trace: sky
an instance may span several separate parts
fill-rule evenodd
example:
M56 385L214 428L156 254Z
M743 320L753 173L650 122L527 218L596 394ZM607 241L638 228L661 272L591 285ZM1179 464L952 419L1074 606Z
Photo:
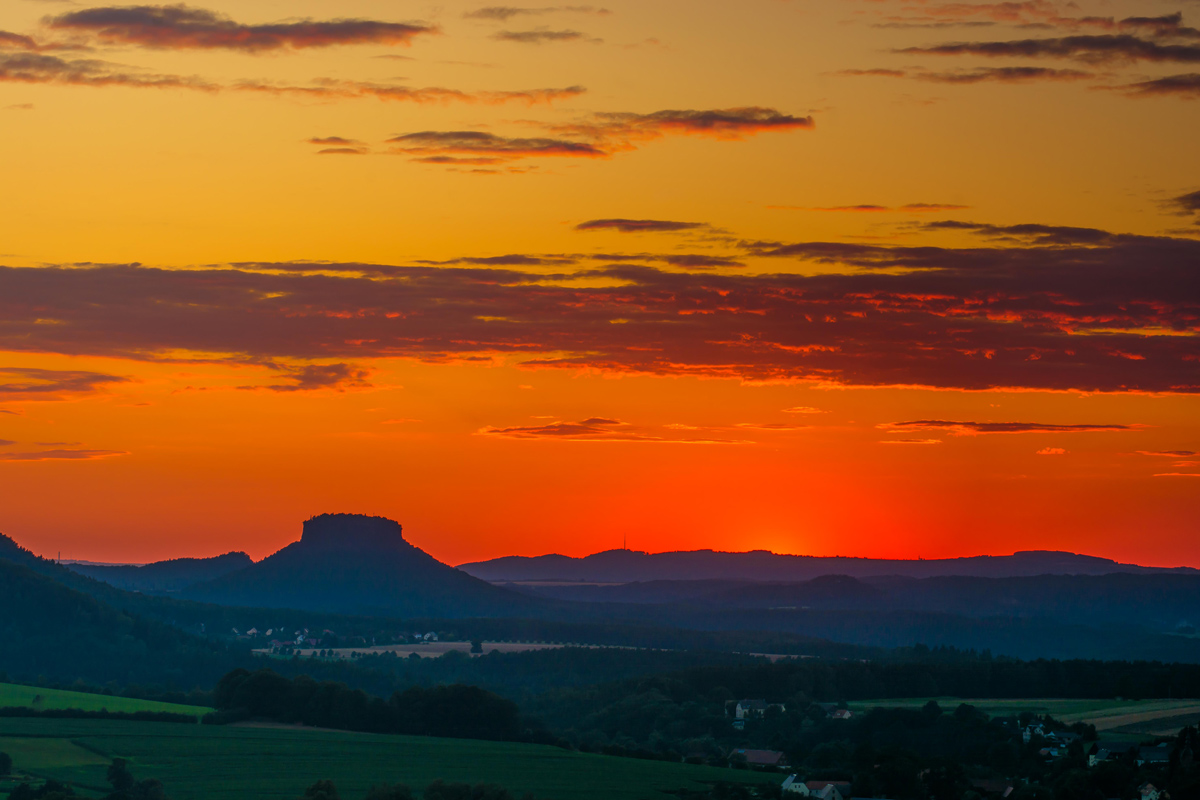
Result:
M450 564L508 555L701 549L912 558L1066 549L1151 565L1200 564L1200 1L969 2L926 0L615 0L598 5L497 6L393 0L259 0L124 6L62 0L9 0L0 12L0 531L45 556L130 563L242 550L259 559L298 538L303 519L322 512L378 513L402 522L407 539Z

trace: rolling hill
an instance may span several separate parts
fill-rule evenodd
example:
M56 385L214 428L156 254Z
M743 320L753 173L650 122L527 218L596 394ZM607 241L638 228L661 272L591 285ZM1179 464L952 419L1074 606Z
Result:
M231 552L210 558L182 558L156 562L140 566L70 563L66 565L74 571L125 590L158 593L174 593L196 583L214 579L250 566L254 561L244 552Z
M487 581L525 581L640 582L664 580L806 581L823 575L932 577L936 576L1011 577L1052 574L1099 575L1114 573L1159 574L1174 572L1197 575L1200 571L1185 567L1166 569L1119 563L1109 559L1056 551L1021 551L1008 556L980 556L946 559L908 560L782 555L767 551L725 552L706 550L651 553L627 550L612 550L577 558L554 554L534 557L513 556L459 565L462 570Z

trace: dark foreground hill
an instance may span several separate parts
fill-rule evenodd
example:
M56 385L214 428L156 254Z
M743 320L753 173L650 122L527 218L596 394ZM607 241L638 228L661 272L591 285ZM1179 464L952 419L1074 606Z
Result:
M140 566L129 565L69 564L69 568L76 572L126 590L159 593L174 593L194 584L214 579L245 568L253 564L252 560L245 552L232 552L209 558L181 558L157 562Z
M78 681L100 686L113 681L120 685L141 684L181 690L207 688L231 667L246 659L218 642L205 641L164 624L125 613L17 563L0 558L0 642L0 669L10 677L23 680L43 679L68 683Z
M269 557L242 570L184 589L182 597L223 604L383 616L456 618L465 617L536 616L555 603L499 588L440 562L404 540L400 524L386 518L347 514L324 514L305 521L301 539Z
M720 580L755 581L804 581L824 575L929 577L939 576L1012 577L1052 574L1099 575L1114 573L1160 574L1170 572L1200 575L1200 571L1185 567L1165 569L1126 564L1103 558L1058 551L1022 551L1009 556L981 556L947 559L907 560L781 555L767 551L723 552L707 550L654 553L614 549L580 558L557 555L530 557L513 556L459 565L460 569L487 581L563 581L622 582Z

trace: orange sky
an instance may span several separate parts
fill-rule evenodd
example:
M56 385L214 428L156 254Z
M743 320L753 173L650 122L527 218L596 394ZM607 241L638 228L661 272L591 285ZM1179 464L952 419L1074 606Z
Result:
M1151 564L1200 566L1200 147L1200 9L1164 1L956 4L910 0L662 0L573 7L248 0L182 7L61 4L17 0L0 9L0 438L0 529L39 552L78 559L143 561L240 549L260 558L297 537L306 516L355 510L400 519L411 541L452 563L510 554L584 554L621 545L652 551L699 548L922 558L1060 548Z

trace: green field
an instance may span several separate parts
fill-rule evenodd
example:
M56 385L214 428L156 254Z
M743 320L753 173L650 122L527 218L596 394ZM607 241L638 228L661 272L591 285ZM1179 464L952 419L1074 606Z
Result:
M43 688L13 684L0 683L0 707L27 707L41 710L74 709L89 711L107 710L113 712L127 712L146 711L179 713L201 716L213 710L208 708L88 693Z
M1200 703L1195 700L1143 700L1016 699L1008 700L982 699L968 699L940 697L896 700L855 702L848 704L853 711L862 712L874 707L899 708L918 708L935 699L945 711L951 711L960 704L967 703L992 716L1012 716L1028 711L1038 714L1050 714L1055 718L1068 723L1081 722L1095 724L1098 730L1121 727L1131 718L1137 718L1141 721L1177 717L1199 708Z
M0 718L0 748L10 748L15 770L72 782L83 788L103 789L108 757L128 758L136 776L159 778L173 800L269 800L273 798L293 800L317 779L332 778L345 800L358 800L374 782L404 782L418 792L432 780L499 783L517 794L529 791L541 800L667 800L666 791L719 781L778 781L780 776L699 766L582 754L547 746L285 728L226 727L99 720L63 720Z

